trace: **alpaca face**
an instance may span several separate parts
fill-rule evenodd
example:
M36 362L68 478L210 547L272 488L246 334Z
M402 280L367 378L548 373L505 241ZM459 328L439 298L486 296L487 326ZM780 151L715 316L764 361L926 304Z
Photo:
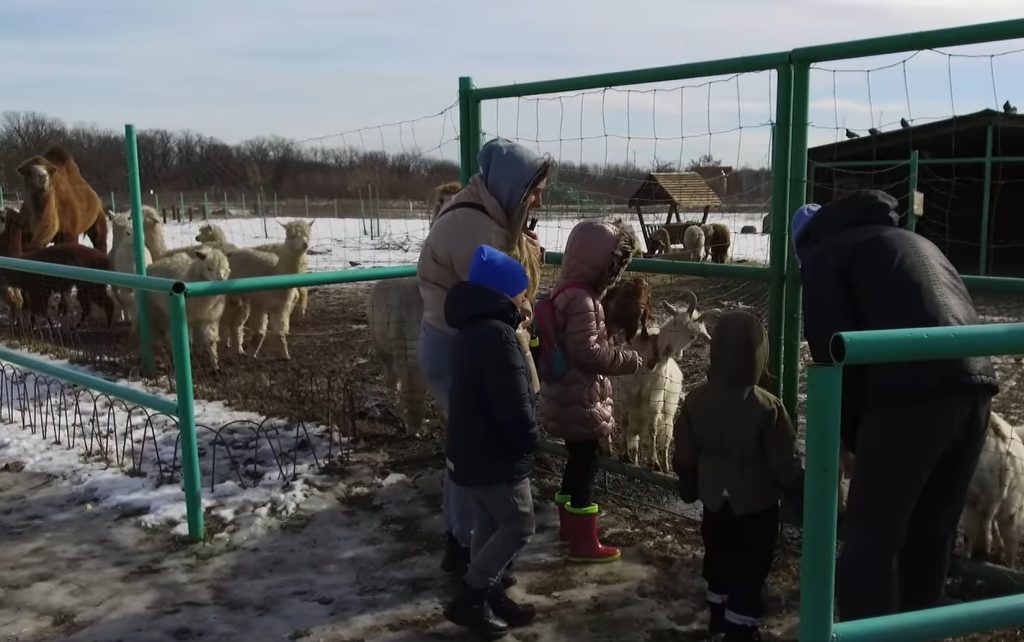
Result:
M200 268L201 280L210 281L222 281L227 280L230 276L230 266L227 258L221 251L210 249L205 249L194 252L194 257L201 262Z
M284 225L286 233L285 244L291 251L298 253L304 252L308 250L311 236L311 227L314 221L293 221Z

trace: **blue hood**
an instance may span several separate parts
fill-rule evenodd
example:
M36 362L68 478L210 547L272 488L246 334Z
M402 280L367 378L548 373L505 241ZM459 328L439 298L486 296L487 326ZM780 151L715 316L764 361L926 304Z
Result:
M513 218L523 203L529 189L535 181L538 174L546 163L545 159L523 146L505 139L495 138L484 144L479 152L478 159L481 175L487 189L509 218Z

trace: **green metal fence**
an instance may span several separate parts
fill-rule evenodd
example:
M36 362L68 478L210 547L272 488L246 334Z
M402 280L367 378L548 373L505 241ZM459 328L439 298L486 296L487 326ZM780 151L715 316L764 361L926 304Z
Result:
M841 392L843 367L871 364L961 358L975 356L1018 354L1024 351L1024 323L908 329L840 333L833 337L831 348L834 365L812 365L808 370L808 389L805 498L805 516L801 571L800 640L811 642L834 640L854 642L883 639L892 642L935 639L1024 624L1024 595L973 602L966 604L841 623L833 623L836 537L837 493L836 481L839 470Z

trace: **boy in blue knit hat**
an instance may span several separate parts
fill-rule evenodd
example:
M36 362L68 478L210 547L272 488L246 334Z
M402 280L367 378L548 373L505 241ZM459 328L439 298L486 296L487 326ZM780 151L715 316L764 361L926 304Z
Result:
M523 626L534 620L535 608L513 602L506 594L502 576L509 564L528 543L534 532L534 518L529 476L534 466L534 452L539 435L535 414L535 402L526 357L516 335L522 304L529 282L525 267L513 258L488 245L480 245L473 255L467 279L451 287L445 301L445 321L457 331L453 345L451 371L452 375L446 447L446 463L453 482L471 499L474 516L470 561L460 594L444 609L446 619L486 635L501 636L509 626Z

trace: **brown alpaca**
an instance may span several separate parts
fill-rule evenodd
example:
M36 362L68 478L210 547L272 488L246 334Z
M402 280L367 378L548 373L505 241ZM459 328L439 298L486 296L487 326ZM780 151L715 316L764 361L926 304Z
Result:
M41 156L33 156L22 163L18 168L27 190L27 197L21 208L22 219L27 227L24 231L23 248L27 253L46 246L52 241L56 243L77 243L81 234L87 234L95 248L105 253L107 249L107 219L103 212L100 198L80 174L78 167L71 155L61 147L51 147Z
M432 226L436 220L443 206L456 194L462 189L459 182L453 181L437 186L435 189L434 199L433 200L434 204L430 215L428 227Z
M623 331L627 342L633 339L639 331L642 338L647 338L648 334L647 328L650 322L652 303L652 295L650 285L642 278L637 277L630 280L621 282L609 289L602 301L609 336L614 337L619 331Z
M36 317L48 318L49 302L53 294L61 294L61 309L65 308L72 286L77 289L81 313L79 324L84 323L95 305L102 308L105 314L107 327L111 325L114 311L113 301L108 297L105 284L82 282L12 270L1 270L0 275L11 287L19 289L25 305L35 321ZM74 243L67 243L50 246L22 255L22 225L18 217L8 217L6 224L7 240L6 255L15 258L87 268L106 270L110 269L109 259L105 252Z
M719 223L706 224L701 226L705 235L705 258L710 257L711 261L715 263L725 263L728 256L729 249L731 245L731 230L727 225Z

